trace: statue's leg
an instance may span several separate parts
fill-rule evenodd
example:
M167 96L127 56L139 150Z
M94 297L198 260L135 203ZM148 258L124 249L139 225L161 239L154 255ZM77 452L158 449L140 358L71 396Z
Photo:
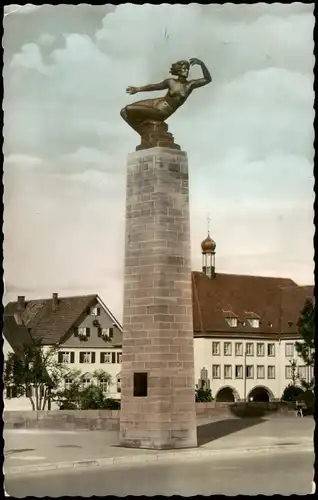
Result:
M138 132L138 128L136 128L135 124L130 120L127 112L126 107L122 109L120 113L121 116L127 124L137 132Z
M135 122L152 121L163 121L168 118L167 113L161 110L156 107L139 104L134 104L128 105L125 108L129 119Z
M122 109L120 113L122 117L135 131L139 133L139 126L142 122L147 121L155 121L162 122L169 117L169 115L156 107L139 104L131 104Z

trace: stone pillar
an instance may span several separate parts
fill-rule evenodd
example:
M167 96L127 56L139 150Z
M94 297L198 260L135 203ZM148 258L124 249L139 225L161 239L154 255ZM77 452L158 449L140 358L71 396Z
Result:
M130 447L163 449L197 447L195 396L191 275L188 168L186 152L160 147L155 147L130 154L128 158L126 204L126 235L124 297L124 324L121 384L120 445Z

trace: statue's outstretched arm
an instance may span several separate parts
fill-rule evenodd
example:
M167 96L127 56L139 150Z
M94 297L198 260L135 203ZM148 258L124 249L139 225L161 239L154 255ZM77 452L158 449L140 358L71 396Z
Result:
M210 83L212 80L211 74L205 64L201 60L197 59L191 59L190 62L191 65L200 65L202 70L203 76L203 78L196 79L191 81L191 88L192 90L206 85Z
M165 80L161 82L156 84L152 84L140 87L137 87L139 93L140 92L155 91L160 90L164 90L169 88L169 80Z

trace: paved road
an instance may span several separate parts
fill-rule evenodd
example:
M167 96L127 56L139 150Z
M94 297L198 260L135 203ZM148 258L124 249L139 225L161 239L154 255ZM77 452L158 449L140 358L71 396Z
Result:
M310 452L302 452L296 453L286 451L259 455L244 455L240 458L218 458L198 459L166 464L162 463L138 465L131 467L114 467L90 469L79 469L71 471L43 473L39 472L34 476L13 477L6 479L5 486L9 495L19 498L27 496L43 497L78 496L88 497L94 495L100 496L111 495L123 496L130 495L164 495L169 496L175 494L184 496L221 494L226 495L235 495L239 494L252 495L262 494L267 495L279 494L286 495L294 494L303 495L310 493L313 468L314 454Z

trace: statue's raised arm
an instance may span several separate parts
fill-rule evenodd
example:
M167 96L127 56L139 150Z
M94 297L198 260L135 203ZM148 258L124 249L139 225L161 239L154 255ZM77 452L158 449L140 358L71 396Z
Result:
M194 58L189 61L183 60L172 64L170 71L172 77L156 84L151 84L139 87L134 87L130 86L125 91L131 95L140 92L167 90L166 95L161 97L143 100L130 104L121 110L121 116L142 138L142 144L136 149L143 149L157 146L161 146L180 149L174 142L172 135L167 132L168 128L165 122L177 109L183 105L193 90L206 85L212 81L210 73L205 64L199 59ZM194 65L199 65L202 70L202 78L192 80L188 80L190 67Z

